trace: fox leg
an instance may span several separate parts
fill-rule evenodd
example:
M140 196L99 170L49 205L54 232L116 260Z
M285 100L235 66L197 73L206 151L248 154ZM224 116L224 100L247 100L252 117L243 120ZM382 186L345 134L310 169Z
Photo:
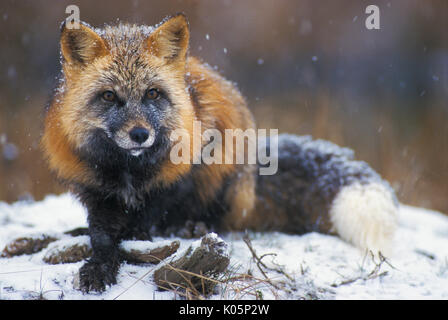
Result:
M276 230L293 233L302 233L314 231L331 234L337 234L343 239L361 248L383 253L387 252L395 231L398 203L390 186L372 169L365 162L355 161L351 150L339 147L329 142L291 135L279 135L278 140L278 172L271 176L257 176L255 216L257 221L253 229ZM262 141L259 147L267 147Z
M123 218L123 214L118 211L119 206L111 199L106 200L102 197L88 195L81 199L86 205L88 212L89 232L91 245L93 250L93 255L80 269L80 287L83 292L87 292L94 291L101 292L105 290L107 285L116 284L116 277L120 268L121 260L119 252L119 245L126 222Z

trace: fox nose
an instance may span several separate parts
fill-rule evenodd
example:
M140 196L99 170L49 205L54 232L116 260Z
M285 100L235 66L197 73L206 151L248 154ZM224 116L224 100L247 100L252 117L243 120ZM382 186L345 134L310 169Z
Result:
M144 143L148 138L149 136L149 132L147 129L140 127L134 127L129 133L131 140L140 144Z

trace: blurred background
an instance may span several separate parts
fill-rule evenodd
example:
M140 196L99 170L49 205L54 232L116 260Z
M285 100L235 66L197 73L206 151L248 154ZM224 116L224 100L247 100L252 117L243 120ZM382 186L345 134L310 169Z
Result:
M201 57L225 76L235 82L246 97L260 128L278 128L280 132L308 134L354 149L358 159L366 161L393 185L401 202L448 212L448 0L340 1L261 0L173 1L18 1L2 0L0 4L0 201L39 200L47 194L65 192L48 170L40 150L39 143L43 126L44 108L50 98L59 70L59 25L67 16L65 7L73 3L80 8L81 19L95 26L122 21L154 25L167 15L183 12L189 17L191 32L190 53ZM365 26L366 6L376 4L380 10L380 30L368 30Z

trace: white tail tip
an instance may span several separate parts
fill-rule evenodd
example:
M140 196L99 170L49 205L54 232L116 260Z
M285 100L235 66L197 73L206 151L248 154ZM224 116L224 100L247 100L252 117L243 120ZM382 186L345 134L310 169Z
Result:
M337 232L341 238L352 243L360 248L370 250L375 254L381 251L382 254L389 254L397 223L398 208L391 191L384 185L380 183L370 183L365 185L359 184L354 184L342 188L333 201L330 211L330 216L333 226L333 231Z

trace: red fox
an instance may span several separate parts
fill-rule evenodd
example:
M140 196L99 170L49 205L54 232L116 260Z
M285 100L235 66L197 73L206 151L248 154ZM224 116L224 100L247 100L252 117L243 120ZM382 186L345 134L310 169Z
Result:
M297 234L314 231L337 235L359 247L374 250L385 250L394 235L398 203L392 190L366 163L354 160L352 151L325 141L285 134L258 142L258 149L275 147L278 151L278 171L272 175L259 175L257 169L263 167L264 163L212 164L187 162L175 163L169 157L175 143L170 134L179 129L191 136L194 136L194 121L201 121L202 131L210 129L223 133L229 129L256 129L254 119L238 89L205 63L189 55L189 27L185 16L180 14L163 20L157 27L122 24L95 29L82 22L77 30L62 25L60 43L62 59L62 75L46 115L42 145L50 167L87 208L90 237L94 255L80 268L80 284L83 291L104 291L107 285L115 284L121 262L118 247L122 239L150 240L155 235L197 236L207 231L224 232L230 230L280 231Z

